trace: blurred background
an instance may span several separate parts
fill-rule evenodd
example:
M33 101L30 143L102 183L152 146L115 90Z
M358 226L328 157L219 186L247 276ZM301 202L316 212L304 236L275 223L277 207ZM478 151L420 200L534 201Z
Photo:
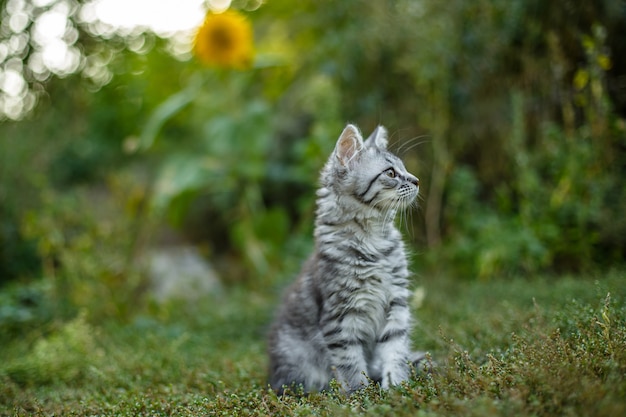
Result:
M278 291L292 278L311 249L317 175L346 122L356 123L366 136L380 123L389 129L392 149L405 160L408 169L422 180L420 208L403 217L402 226L420 281L443 274L462 280L491 280L516 275L576 273L623 264L626 251L626 29L626 5L623 1L457 0L340 1L230 0L0 0L0 325L6 331L57 316L73 317L81 310L94 319L110 317L125 320L170 296L187 298L231 288Z

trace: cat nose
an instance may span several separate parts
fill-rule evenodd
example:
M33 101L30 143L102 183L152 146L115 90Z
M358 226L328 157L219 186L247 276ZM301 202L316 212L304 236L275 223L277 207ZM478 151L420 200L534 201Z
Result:
M408 181L414 184L415 186L419 186L419 179L411 175L408 176Z

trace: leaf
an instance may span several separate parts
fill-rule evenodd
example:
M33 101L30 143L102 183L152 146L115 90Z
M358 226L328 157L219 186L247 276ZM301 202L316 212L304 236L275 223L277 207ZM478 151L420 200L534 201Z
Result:
M289 227L289 218L287 213L283 208L275 207L256 214L253 220L254 224L255 234L261 238L275 249L280 249L288 237Z
M188 86L184 89L172 95L157 107L148 120L144 128L140 134L138 146L138 150L145 151L152 147L160 130L165 123L173 116L194 100L202 90L200 87L202 82L200 77L196 76L191 79Z
M581 90L586 87L589 81L589 74L587 70L583 69L579 69L575 74L573 82L574 86L577 90Z
M220 162L214 159L206 156L194 156L185 154L181 154L171 158L163 168L156 182L152 198L152 207L157 210L162 210L169 207L175 199L184 194L195 192L213 184L220 171Z
M597 58L597 62L601 69L607 71L612 68L612 63L610 57L605 54L599 54Z

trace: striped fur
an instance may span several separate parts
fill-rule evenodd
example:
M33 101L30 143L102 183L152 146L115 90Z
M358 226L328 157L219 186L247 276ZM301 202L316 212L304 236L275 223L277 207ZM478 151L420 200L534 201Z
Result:
M347 393L367 385L371 379L386 388L407 379L409 373L409 362L413 357L409 347L410 320L407 260L401 235L394 225L395 212L412 206L419 192L419 181L406 170L401 160L386 150L387 141L385 129L380 125L365 142L355 126L349 124L342 133L332 154L321 173L321 187L318 191L315 230L315 249L292 286L287 291L272 328L269 339L270 385L280 393L286 387L302 387L307 392L326 389L334 377Z

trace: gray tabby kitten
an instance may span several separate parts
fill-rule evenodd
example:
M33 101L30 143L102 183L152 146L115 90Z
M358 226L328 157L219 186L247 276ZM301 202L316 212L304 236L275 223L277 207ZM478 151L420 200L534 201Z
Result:
M384 388L397 384L409 377L410 362L418 363L425 356L410 352L409 343L410 322L407 260L401 235L394 225L395 212L413 205L419 191L419 180L407 172L401 160L386 150L387 136L385 128L380 125L364 143L356 126L348 125L341 134L333 152L321 173L321 187L318 191L315 231L315 249L295 282L287 291L269 336L270 386L281 394L285 386L296 389L301 384L305 392L325 390L334 377L348 394L366 385L372 379Z

